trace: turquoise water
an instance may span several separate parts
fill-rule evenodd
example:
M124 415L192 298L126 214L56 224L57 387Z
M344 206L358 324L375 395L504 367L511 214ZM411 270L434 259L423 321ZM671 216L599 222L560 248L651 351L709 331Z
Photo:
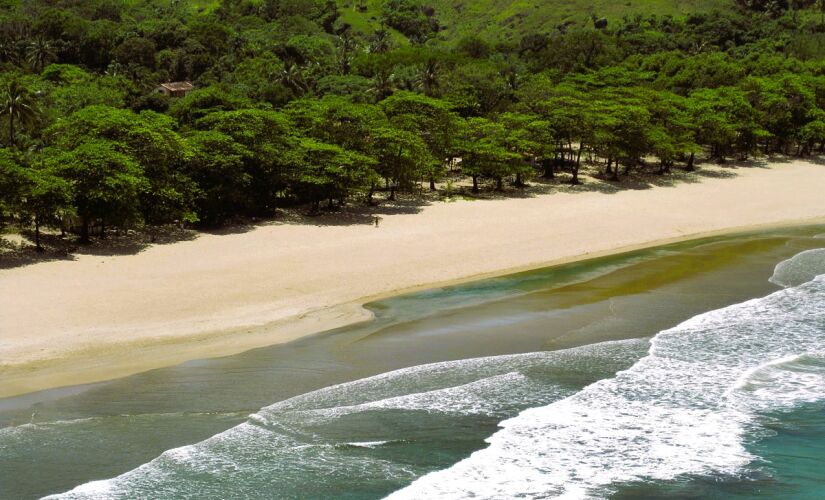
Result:
M808 229L702 240L396 298L373 305L379 318L373 323L221 359L198 361L105 383L0 400L0 490L2 498L31 498L51 493L65 498L380 498L393 493L398 498L606 497L707 498L822 498L825 473L825 299L825 242Z

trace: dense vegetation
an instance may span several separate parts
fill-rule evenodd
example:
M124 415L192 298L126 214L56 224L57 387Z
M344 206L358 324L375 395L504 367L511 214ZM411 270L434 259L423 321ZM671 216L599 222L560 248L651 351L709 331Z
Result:
M605 17L594 11L583 21L566 21L550 26L530 21L529 9L514 23L510 17L501 19L503 37L489 26L502 16L491 15L482 33L456 26L462 19L451 11L451 27L439 18L439 10L423 0L336 3L331 0L224 0L220 2L188 2L184 0L0 0L0 143L0 221L33 228L38 237L42 226L77 232L84 241L106 229L179 223L218 225L239 216L268 216L279 206L306 204L312 212L350 202L371 203L379 190L390 198L421 184L435 190L448 172L472 180L472 191L520 186L535 175L579 183L579 170L585 160L600 163L604 178L617 182L643 168L665 175L675 166L692 170L698 155L717 159L775 153L810 155L825 148L825 3L821 0L742 0L681 15L617 15L615 3ZM197 88L183 98L169 98L155 91L160 82L191 80Z

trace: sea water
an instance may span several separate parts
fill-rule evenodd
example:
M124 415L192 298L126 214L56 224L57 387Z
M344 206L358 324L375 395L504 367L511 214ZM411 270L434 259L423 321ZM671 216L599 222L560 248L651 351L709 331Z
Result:
M190 363L110 383L49 394L7 400L6 423L0 430L0 490L5 498L29 498L34 491L62 492L57 498L411 498L607 497L738 498L766 497L822 498L825 481L825 276L823 241L801 235L763 235L683 245L392 299L376 306L378 322L301 342L217 360ZM31 422L18 422L31 411Z
M581 498L636 494L654 495L675 488L670 482L719 482L720 490L703 492L713 496L731 494L736 483L750 494L773 492L821 498L825 491L825 441L821 440L825 389L825 251L808 251L778 265L772 281L789 287L768 296L700 315L652 337L648 354L629 368L549 405L535 407L499 424L502 429L488 439L489 446L447 469L424 476L389 498L501 498L513 496ZM792 441L793 428L813 440L795 438L807 448L807 455L799 459L805 466L802 471L785 462L789 448L801 448ZM688 486L679 493L692 494Z

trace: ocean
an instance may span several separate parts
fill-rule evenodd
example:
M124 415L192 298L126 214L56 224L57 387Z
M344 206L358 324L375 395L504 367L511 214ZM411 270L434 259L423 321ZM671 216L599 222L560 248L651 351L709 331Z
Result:
M226 358L192 362L114 381L0 400L0 490L3 498L192 498L680 498L825 498L825 257L822 227L770 231L706 239L397 297L371 305L376 321Z

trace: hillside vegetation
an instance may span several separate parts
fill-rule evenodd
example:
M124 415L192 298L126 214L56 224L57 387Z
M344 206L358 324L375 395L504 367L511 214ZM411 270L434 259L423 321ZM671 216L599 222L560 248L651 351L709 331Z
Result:
M814 155L825 149L825 0L638 1L544 2L386 0L339 4L332 0L25 0L0 2L0 224L31 230L38 247L43 226L86 241L123 228L153 228L169 224L216 226L241 218L273 216L280 207L296 206L314 213L351 204L373 204L424 187L433 190L466 182L469 191L521 189L531 179L578 184L584 164L607 182L621 183L640 172L667 176L674 168L695 169L697 162L771 154ZM166 95L158 88L163 82L191 82L194 88L184 96Z
M423 5L431 8L442 29L438 38L448 40L470 35L477 35L493 40L511 40L527 34L538 33L549 33L562 27L571 28L591 27L594 19L607 19L608 23L620 23L625 17L646 16L678 16L712 11L720 6L719 0L637 0L633 1L587 0L472 0L462 1L428 0ZM384 0L337 0L343 20L366 32L380 29Z

